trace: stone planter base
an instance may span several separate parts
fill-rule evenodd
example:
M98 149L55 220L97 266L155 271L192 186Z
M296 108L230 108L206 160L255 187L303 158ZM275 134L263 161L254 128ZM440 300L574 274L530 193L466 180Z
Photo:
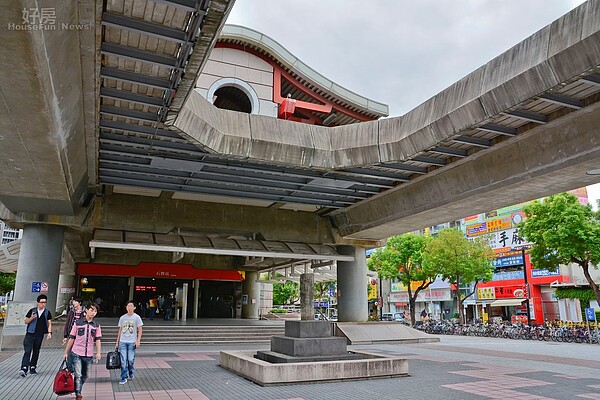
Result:
M398 357L388 357L362 351L353 351L352 353L363 357L363 359L355 360L309 362L295 363L271 363L255 358L257 351L220 351L220 365L224 368L248 379L262 386L268 386L346 380L354 380L408 376L408 360Z

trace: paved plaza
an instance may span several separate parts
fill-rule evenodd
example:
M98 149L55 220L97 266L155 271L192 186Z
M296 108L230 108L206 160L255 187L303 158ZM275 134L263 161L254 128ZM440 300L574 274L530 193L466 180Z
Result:
M600 399L600 345L544 342L474 337L440 336L442 342L410 345L400 344L350 346L351 349L364 349L390 355L402 355L409 359L410 376L401 378L368 380L269 387L261 387L219 367L219 352L224 346L142 346L137 353L135 378L124 385L118 385L118 371L107 371L104 366L104 359L93 368L91 377L84 387L84 400L171 400L268 399L291 400L326 399L330 400L367 399L383 400L404 398L417 399L523 399L531 400L554 399ZM52 379L61 361L62 349L43 349L37 376L19 377L18 373L22 352L0 352L0 399L57 399L52 392ZM226 347L232 349L267 349L267 345L253 346ZM104 355L112 346L103 346ZM61 399L73 399L72 394Z

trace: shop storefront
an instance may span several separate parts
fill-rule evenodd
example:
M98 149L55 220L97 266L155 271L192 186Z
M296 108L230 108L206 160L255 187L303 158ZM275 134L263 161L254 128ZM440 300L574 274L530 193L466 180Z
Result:
M419 292L415 304L416 311L415 315L419 315L424 308L432 319L450 319L452 308L455 308L452 303L452 296L450 287L447 282L436 281L426 289ZM404 312L406 316L410 316L409 309L409 294L402 283L392 283L392 291L389 297L390 312ZM415 290L419 286L420 282L413 282L411 289Z
M79 263L77 268L79 287L78 292L87 301L100 299L100 316L113 317L121 315L124 311L124 305L130 299L135 301L138 306L137 312L141 315L149 315L148 307L151 299L172 297L180 308L184 303L182 297L184 284L187 284L187 315L191 317L194 311L194 304L197 303L198 317L213 318L237 318L241 308L241 284L245 275L237 271L197 269L188 264L143 263L133 266L123 265Z
M561 282L566 279L557 272L542 270L531 269L528 262L528 283L526 284L521 270L511 276L507 273L494 274L494 280L486 283L479 283L477 293L477 300L479 315L486 319L509 322L527 322L527 300L529 303L532 323L541 324L547 319L555 318L555 300L551 295L550 283ZM498 279L507 277L514 279Z

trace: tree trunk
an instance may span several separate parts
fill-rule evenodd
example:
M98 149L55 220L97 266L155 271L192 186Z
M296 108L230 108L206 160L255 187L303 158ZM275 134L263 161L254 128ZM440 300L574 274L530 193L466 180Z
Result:
M410 315L411 324L413 325L416 323L416 319L415 307L416 299L409 297L409 301Z
M410 282L407 288L410 312L410 314L411 322L413 326L417 322L415 318L416 318L415 310L416 300L416 296L413 297L412 288L411 290Z
M457 290L455 291L457 302L458 313L459 313L460 324L463 325L465 324L465 318L464 311L460 297L460 290L457 284Z
M411 319L414 326L416 315L416 311L415 309L416 301L418 297L418 293L422 290L421 288L417 288L415 292L413 294L410 290L409 293L409 301L411 312Z
M587 260L580 264L580 265L583 271L584 275L590 286L595 296L596 301L600 304L600 290L599 286L595 283L589 272L589 261Z

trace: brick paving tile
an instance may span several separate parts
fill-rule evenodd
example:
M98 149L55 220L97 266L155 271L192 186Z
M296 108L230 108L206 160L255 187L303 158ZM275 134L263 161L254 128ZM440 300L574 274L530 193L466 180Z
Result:
M600 399L600 375L595 367L600 356L600 348L583 344L576 345L562 344L558 346L543 342L493 341L487 338L469 338L466 344L462 338L442 338L441 345L378 345L354 347L389 355L405 355L409 360L410 376L401 378L261 387L220 367L218 346L143 346L136 355L136 378L123 385L118 384L120 370L105 370L103 363L94 365L90 378L83 387L84 400L287 400L348 400L374 398L378 400L396 400L401 397L417 400L463 400L504 399L535 400ZM16 352L0 358L0 400L57 400L52 393L52 380L60 362L62 349L42 349L38 375L21 378L17 374L22 352ZM553 355L539 362L539 357L530 357L527 351ZM73 395L58 398L58 400L74 400ZM573 363L576 358L584 361L578 366Z
M114 395L114 399L117 400L133 400L135 395L131 392L125 392L123 393L117 393ZM151 400L151 398L149 394L148 397L141 396L137 397L135 397L139 400Z
M566 379L571 379L575 380L580 379L586 379L581 377L565 374L557 374L554 376Z
M579 366L600 369L600 361L598 360L581 359L564 356L560 357L542 354L525 354L517 352L494 350L496 349L473 349L462 347L438 345L423 345L431 348L435 348L440 351L444 351L466 353L471 353L479 355L482 355L520 359L531 361L537 361ZM580 346L591 347L586 344L576 344ZM498 368L500 371L502 368Z

